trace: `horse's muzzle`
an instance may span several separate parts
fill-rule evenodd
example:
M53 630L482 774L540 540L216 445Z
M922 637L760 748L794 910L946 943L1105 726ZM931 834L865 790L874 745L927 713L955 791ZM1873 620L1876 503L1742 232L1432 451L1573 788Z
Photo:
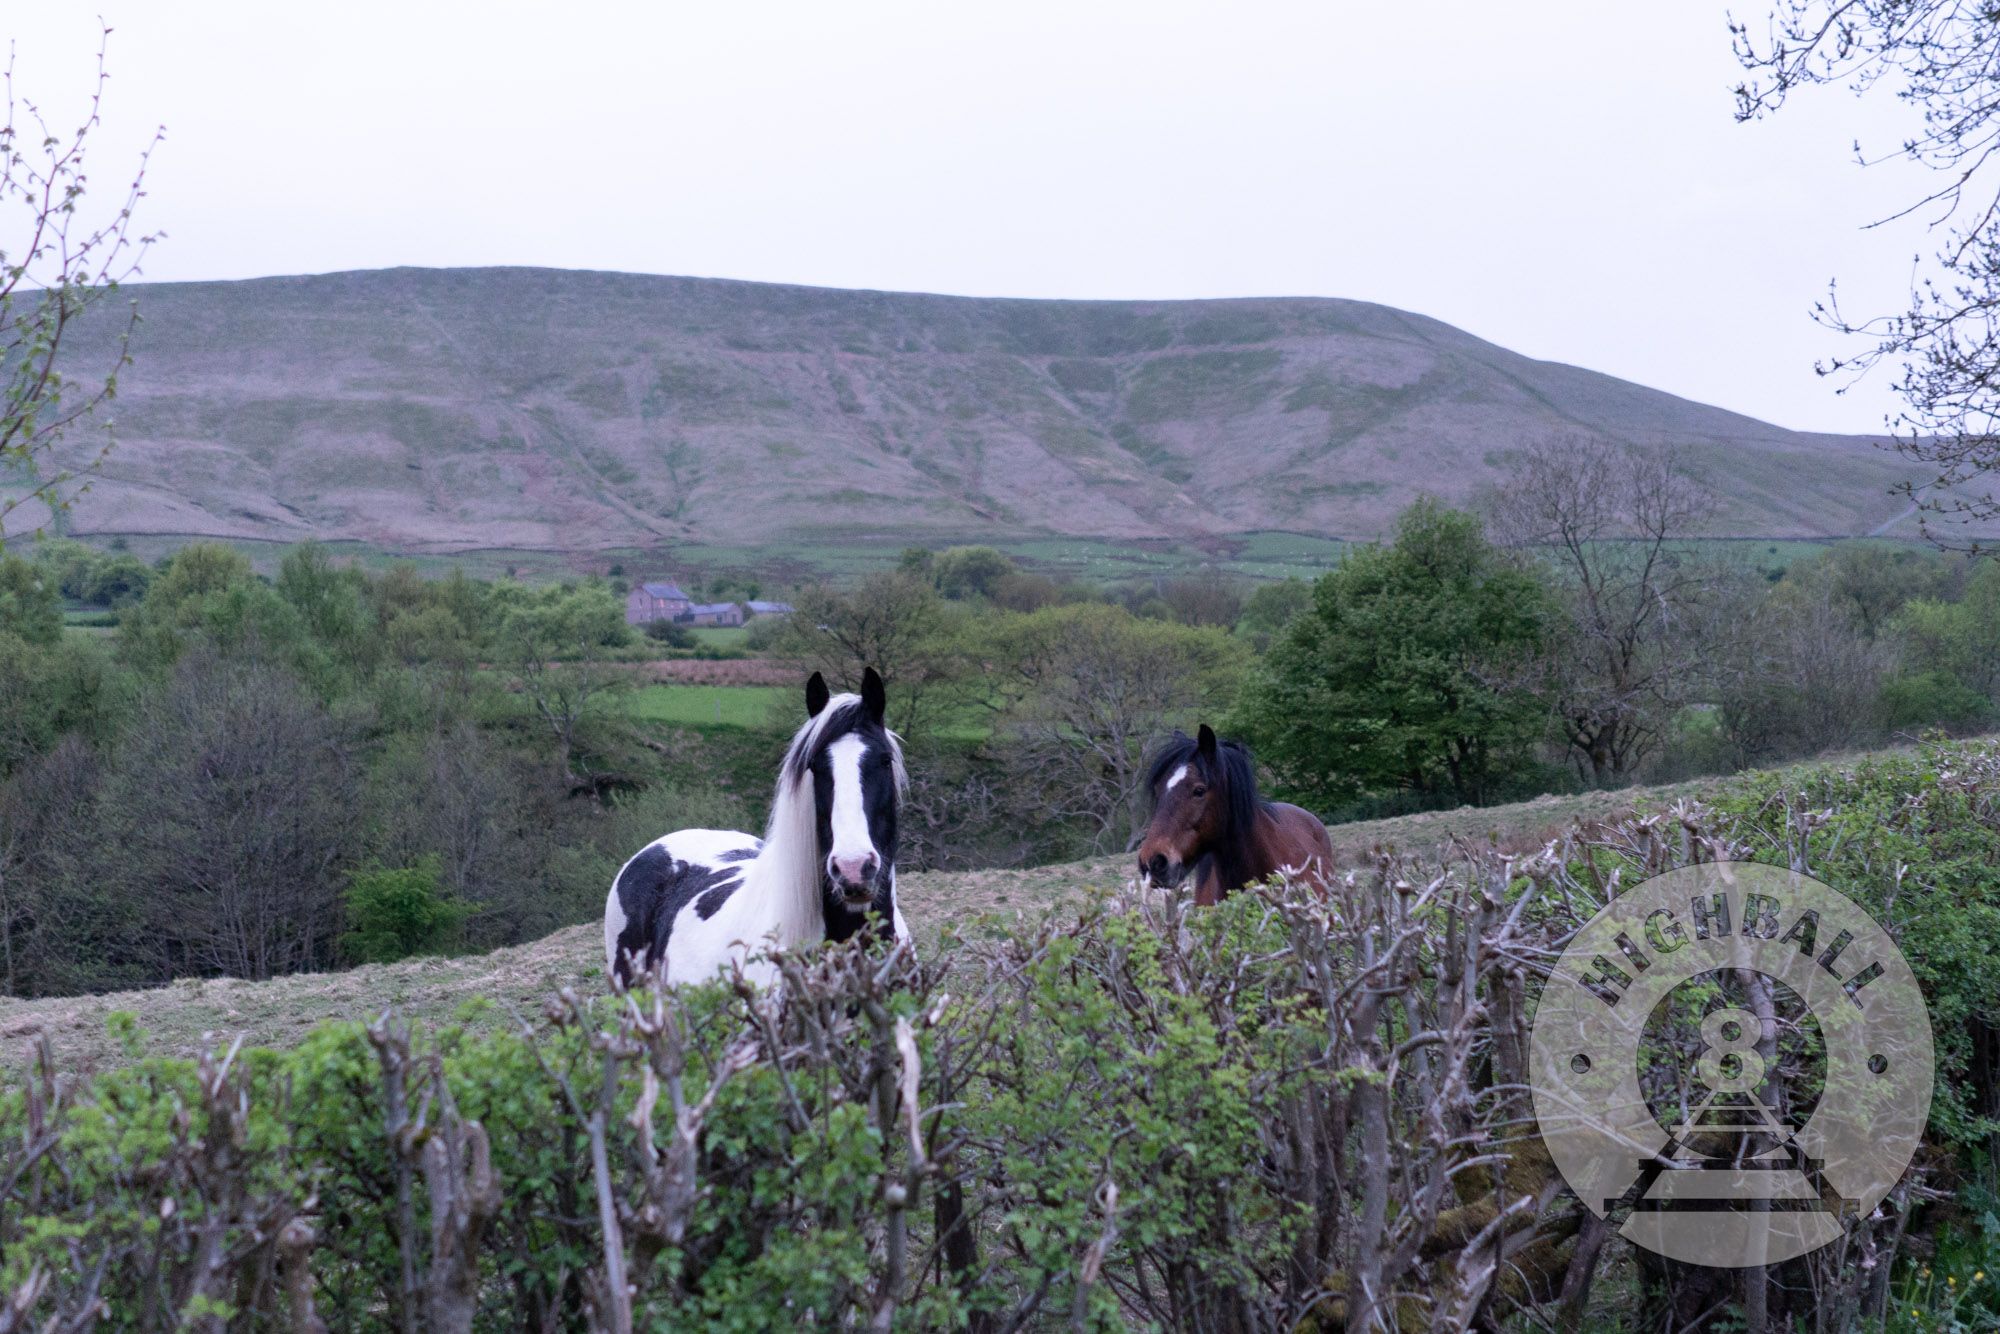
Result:
M829 868L833 889L841 898L844 906L852 910L862 910L873 904L882 865L874 855L863 858L834 858Z
M1154 853L1151 858L1141 862L1140 870L1142 875L1153 883L1168 888L1176 888L1185 877L1187 870L1186 864L1178 859L1170 861L1164 853Z

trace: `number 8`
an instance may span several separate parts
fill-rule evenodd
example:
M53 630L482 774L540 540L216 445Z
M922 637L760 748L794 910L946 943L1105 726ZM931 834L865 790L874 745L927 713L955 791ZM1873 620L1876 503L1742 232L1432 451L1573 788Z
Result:
M1728 1007L1713 1011L1702 1020L1701 1031L1706 1047L1696 1065L1696 1078L1715 1092L1751 1093L1762 1083L1766 1067L1762 1056L1754 1049L1762 1033L1762 1022L1748 1010ZM1723 1074L1724 1057L1736 1057L1736 1071L1732 1076ZM1735 1033L1726 1035L1725 1030L1734 1027Z

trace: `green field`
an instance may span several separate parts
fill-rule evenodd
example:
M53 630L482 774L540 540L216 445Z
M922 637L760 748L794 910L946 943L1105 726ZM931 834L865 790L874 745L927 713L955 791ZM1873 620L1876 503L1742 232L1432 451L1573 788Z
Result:
M896 566L903 546L898 538L821 544L775 543L747 546L678 545L647 550L621 549L566 553L497 548L447 552L398 550L355 542L325 543L330 555L380 573L396 563L413 563L424 577L441 577L458 567L477 579L512 577L536 583L593 575L630 581L672 579L695 590L719 575L758 580L762 597L781 599L796 586L821 580L847 584ZM1316 577L1334 566L1354 543L1299 533L1268 531L1198 541L1169 539L1121 541L1056 537L990 541L1030 572L1100 584L1176 578L1211 570L1253 581ZM1747 538L1698 539L1690 545L1735 555L1757 569L1776 570L1834 545L1834 541L1795 541ZM261 574L274 575L289 544L230 539ZM127 538L126 549L149 563L174 552L192 538L156 535ZM743 629L698 630L696 634L710 647L741 647ZM1929 551L1925 544L1889 538L1842 540ZM22 542L19 553L32 556L32 543ZM933 538L933 548L950 544Z
M743 649L747 647L748 627L691 627L691 632L700 647L718 650Z
M774 687L678 685L653 685L634 691L629 704L634 718L682 726L729 726L755 729L769 726L778 714L788 719L795 710L796 691Z

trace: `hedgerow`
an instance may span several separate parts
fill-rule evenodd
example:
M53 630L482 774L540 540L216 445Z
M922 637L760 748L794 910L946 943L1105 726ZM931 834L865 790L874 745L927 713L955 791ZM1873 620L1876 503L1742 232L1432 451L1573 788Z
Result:
M1944 746L1905 761L1749 780L1715 809L1690 804L1570 836L1526 855L1463 846L1439 861L1382 853L1324 895L1272 885L1195 913L1174 896L1107 899L997 942L925 955L858 942L782 957L783 985L765 992L737 982L611 997L564 993L498 1027L326 1024L286 1052L219 1048L192 1062L144 1057L136 1024L124 1021L132 1063L85 1078L63 1074L46 1040L32 1074L0 1097L0 1329L419 1330L1125 1329L1322 1331L1366 1325L1459 1330L1522 1313L1576 1327L1608 1227L1569 1196L1537 1142L1525 1092L1526 1026L1553 950L1620 885L1693 860L1759 857L1797 865L1861 900L1896 932L1931 997L1942 1067L1927 1152L1873 1218L1849 1218L1845 1249L1770 1270L1770 1319L1827 1310L1828 1330L1884 1316L1935 1220L1958 1248L1987 1233L1950 1212L1947 1197L1981 1175L1994 1126L1980 1034L1994 1020L1994 812L2000 765L1990 748ZM1643 1321L1730 1302L1670 1266L1641 1267Z

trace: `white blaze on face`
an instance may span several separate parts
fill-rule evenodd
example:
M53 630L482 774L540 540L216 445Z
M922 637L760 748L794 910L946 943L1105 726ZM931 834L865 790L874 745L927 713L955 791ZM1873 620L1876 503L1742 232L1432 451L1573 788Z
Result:
M832 845L828 861L829 873L837 879L860 880L863 866L876 854L870 833L865 806L861 763L868 747L860 737L850 734L835 741L827 749L833 780L833 799L831 817Z
M1170 776L1165 786L1165 791L1170 791L1177 785L1187 778L1190 766L1183 764Z

